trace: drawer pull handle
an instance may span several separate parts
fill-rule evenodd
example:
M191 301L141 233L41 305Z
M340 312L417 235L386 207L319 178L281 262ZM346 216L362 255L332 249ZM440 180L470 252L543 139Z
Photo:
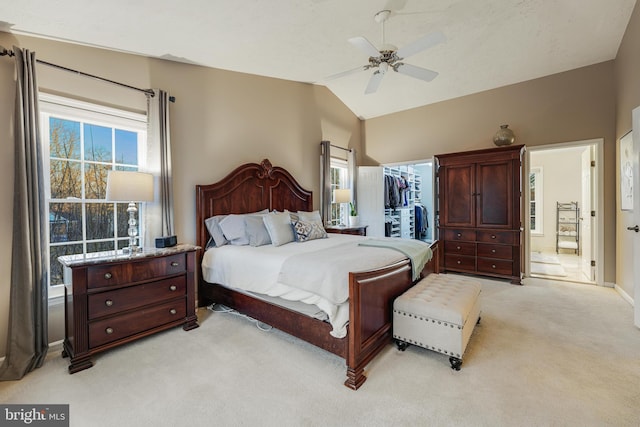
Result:
M177 313L176 309L171 309L170 312L173 316L174 315Z
M459 246L458 245L456 249L459 250L462 248Z
M461 264L461 261L459 260L458 259L457 264Z
M493 263L492 268L495 269L496 267L495 263L494 265Z
M113 328L109 327L108 326L105 330L106 334L112 334L114 332Z
M494 249L493 248L491 252L493 253L496 253L496 250Z
M107 280L112 278L112 274L110 273L105 273L104 276L105 280L106 278Z
M462 236L461 233L457 233L457 237L460 238Z
M493 235L492 234L491 239L496 239L496 237L497 236Z
M172 263L171 261L171 266L174 267L180 266L179 265L179 263L175 261L173 261Z
M113 305L113 300L108 299L108 300L105 301L105 305L108 307L114 306Z
M177 287L175 285L171 285L169 289L172 291L176 291Z

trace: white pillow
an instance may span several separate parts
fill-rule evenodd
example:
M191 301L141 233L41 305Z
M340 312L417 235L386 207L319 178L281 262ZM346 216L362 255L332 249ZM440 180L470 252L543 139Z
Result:
M209 232L209 233L215 244L212 246L219 247L227 244L228 242L223 233L220 227L219 222L228 215L218 215L206 219L205 224ZM209 243L207 246L210 247Z
M300 221L316 223L317 224L324 229L322 220L320 216L320 214L318 210L317 210L310 212L302 211L298 211L297 214L298 218ZM292 218L293 221L296 218Z
M222 219L219 223L220 228L224 234L225 238L233 245L249 245L249 240L245 231L245 220L244 215L231 214Z
M245 218L246 229L246 233L248 237L250 246L260 246L270 244L272 243L266 227L263 220L263 215L247 215Z
M288 212L283 212L281 213L270 213L264 216L263 220L269 234L273 246L279 246L294 241L295 237L291 223L291 218Z

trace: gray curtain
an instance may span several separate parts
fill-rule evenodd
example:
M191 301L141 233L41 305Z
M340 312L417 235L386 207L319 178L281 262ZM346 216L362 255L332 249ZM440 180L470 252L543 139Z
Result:
M332 199L331 188L331 150L329 141L321 141L321 154L320 159L321 163L320 168L321 176L320 189L321 187L320 196L320 200L321 216L325 225L329 225L331 220L331 203Z
M357 168L356 153L355 149L349 149L347 156L347 162L349 181L349 187L351 190L352 203L357 207Z
M145 225L146 232L145 246L153 246L155 237L174 235L174 201L172 179L171 144L170 139L169 94L161 89L154 89L155 96L148 98L148 164L149 172L153 173L155 184L155 202L146 204Z
M48 260L46 238L47 219L41 213L45 211L42 155L39 123L38 90L36 75L36 59L34 53L14 47L16 72L16 92L14 122L15 152L14 205L9 320L6 357L0 369L0 380L16 380L43 364L48 348L48 272L47 268Z

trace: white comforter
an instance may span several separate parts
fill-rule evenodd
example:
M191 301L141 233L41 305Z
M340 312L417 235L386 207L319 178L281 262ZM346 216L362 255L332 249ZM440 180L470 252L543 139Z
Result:
M202 263L203 278L208 282L221 284L242 290L316 305L329 316L329 321L333 328L332 335L340 339L346 335L349 317L348 294L348 272L366 270L387 265L406 258L402 253L391 249L357 246L364 237L339 234L329 234L329 238L309 241L301 243L295 242L276 247L271 245L257 247L228 245L207 250L204 255ZM292 265L302 271L308 271L310 280L301 287L297 285L299 274L291 274ZM326 255L326 248L335 248L331 252L344 255L332 258ZM353 254L356 248L359 252L359 256L346 256L347 252ZM290 266L283 272L285 261Z

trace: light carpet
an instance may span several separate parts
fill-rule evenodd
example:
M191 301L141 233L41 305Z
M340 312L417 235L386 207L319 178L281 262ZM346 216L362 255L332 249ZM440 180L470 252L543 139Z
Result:
M451 370L446 356L412 346L402 353L390 344L367 368L368 379L358 392L342 386L345 376L344 360L276 330L264 333L243 317L199 310L200 328L187 332L176 328L93 357L96 366L69 376L67 360L60 357L59 349L52 349L44 366L16 382L0 382L0 401L6 403L70 403L71 426L382 426L638 426L640 422L640 331L633 324L633 308L612 289L538 279L526 279L522 287L503 282L482 279L482 319L472 335L460 372Z

